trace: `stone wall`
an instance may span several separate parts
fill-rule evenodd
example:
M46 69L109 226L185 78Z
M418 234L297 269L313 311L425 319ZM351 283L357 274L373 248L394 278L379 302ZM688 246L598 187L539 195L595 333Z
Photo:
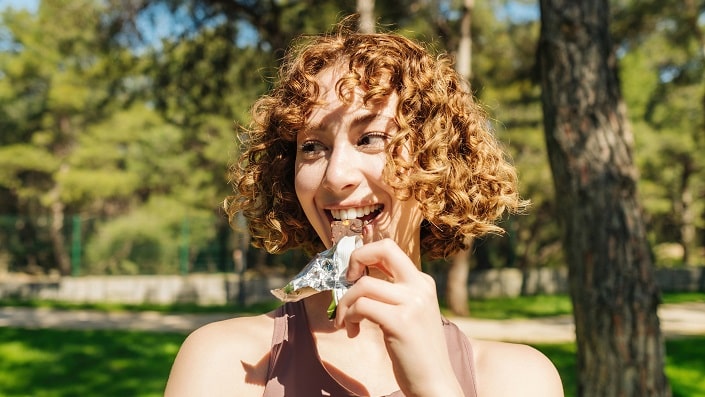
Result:
M14 279L10 278L0 279L0 298L35 299L81 303L109 303L140 304L144 303L167 304L177 303L224 304L237 301L241 285L238 276L233 274L199 274L186 276L170 275L142 276L98 276L66 277L44 280ZM282 278L273 277L247 280L244 283L246 303L250 304L271 299L270 289L277 288L287 281Z
M179 303L224 304L237 301L241 284L236 274L197 274L185 276L98 276L68 277L40 280L23 277L15 277L7 274L0 278L0 298L36 299L82 303L97 303L106 302L132 304L150 303L163 304ZM522 287L522 273L517 269L502 269L471 273L468 289L472 298L490 297L509 297L521 295ZM680 269L659 269L656 273L657 283L663 292L705 292L705 266ZM527 274L525 289L526 294L564 294L568 292L567 273L566 269L538 269ZM250 304L273 299L269 291L285 284L287 280L281 277L246 279L243 284L245 289L246 303Z

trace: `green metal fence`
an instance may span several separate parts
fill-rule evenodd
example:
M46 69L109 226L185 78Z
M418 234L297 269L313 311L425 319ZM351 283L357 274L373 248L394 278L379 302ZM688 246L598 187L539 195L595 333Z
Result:
M234 269L232 253L239 237L223 218L216 217L183 217L179 220L161 224L117 221L113 219L101 219L85 217L79 214L65 216L58 229L50 216L30 217L10 215L0 215L0 270L12 271L45 272L58 271L62 259L70 263L70 275L99 274L129 274L213 272L226 272Z

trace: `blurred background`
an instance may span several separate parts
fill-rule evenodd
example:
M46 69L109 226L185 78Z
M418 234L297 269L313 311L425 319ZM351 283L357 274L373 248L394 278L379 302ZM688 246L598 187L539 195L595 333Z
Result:
M272 255L251 247L241 219L228 220L221 209L223 200L231 193L226 170L238 157L237 127L249 123L248 107L272 85L285 48L298 34L327 32L343 16L360 11L360 30L392 30L429 44L435 51L450 53L491 117L492 127L518 167L522 195L533 203L526 215L507 217L501 224L507 234L474 240L470 250L452 258L422 264L437 279L444 311L481 320L468 329L496 320L491 338L506 339L498 330L512 330L549 356L561 373L568 396L585 395L585 389L602 385L584 374L636 374L630 367L654 362L657 370L639 378L644 384L658 376L663 357L658 327L645 329L637 320L656 314L649 294L633 294L630 264L617 263L600 283L570 292L560 225L561 198L556 199L544 133L538 49L541 24L538 0L403 0L388 2L368 0L0 0L0 385L0 395L160 396L172 361L187 331L215 317L192 317L193 312L227 317L270 310L274 304L269 289L279 287L308 260L301 251ZM639 171L638 194L650 252L656 271L653 275L662 293L659 314L667 340L665 367L674 397L688 397L705 394L705 316L705 50L705 0L611 0L609 21L621 86L634 141L634 161ZM590 321L575 324L586 332L576 341L571 313L592 310ZM601 358L598 371L586 371L580 358L583 351ZM536 324L567 332L569 338L557 337ZM616 395L627 395L618 388L631 383L611 380ZM622 322L639 331L631 333L610 326ZM195 320L180 328L168 328L172 321ZM613 360L625 351L644 353ZM70 326L56 320L68 316L74 319ZM601 299L574 302L597 294ZM585 334L597 336L586 346Z
M236 126L248 123L248 108L271 84L285 47L297 34L327 31L340 17L358 11L357 1L75 0L2 0L0 8L0 274L47 276L231 273L284 273L299 269L306 258L296 251L275 257L247 246L247 238L228 222L220 207L231 190L225 173L237 156ZM613 0L611 24L621 70L621 84L635 138L635 160L640 171L639 191L653 256L659 268L687 268L705 263L705 47L703 3L677 0ZM463 41L463 18L472 4L471 53L468 75L474 92L490 113L496 134L507 146L519 170L522 195L533 203L529 214L507 218L502 225L508 232L504 237L491 236L475 242L470 262L475 269L511 268L521 270L564 267L552 180L544 140L536 50L540 27L538 2L529 0L445 1L403 1L373 3L378 28L390 29L431 44L434 49L458 55ZM449 267L445 260L425 265L440 274Z

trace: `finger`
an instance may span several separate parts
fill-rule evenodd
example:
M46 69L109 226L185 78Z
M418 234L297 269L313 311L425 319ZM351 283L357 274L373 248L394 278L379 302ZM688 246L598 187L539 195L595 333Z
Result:
M370 276L363 276L354 283L341 299L341 303L352 302L362 296L381 301L385 303L396 304L403 302L407 297L406 289L389 281Z
M345 293L338 303L336 319L336 326L342 327L342 315L347 307L351 305L360 298L364 297L385 303L394 305L404 302L409 293L404 293L405 289L394 285L388 281L383 280L368 276L363 276Z
M374 267L379 269L392 279L396 281L403 281L408 279L418 272L416 266L394 241L390 239L384 239L382 240L373 242L358 248L352 253L348 267L347 278L352 281L357 280L365 274L365 269L369 267Z
M392 318L391 314L396 306L370 299L366 297L361 297L355 301L352 305L345 307L340 314L341 316L341 322L339 326L345 327L349 335L357 335L359 332L359 323L364 320L370 321L379 325L384 332L386 327L384 324Z

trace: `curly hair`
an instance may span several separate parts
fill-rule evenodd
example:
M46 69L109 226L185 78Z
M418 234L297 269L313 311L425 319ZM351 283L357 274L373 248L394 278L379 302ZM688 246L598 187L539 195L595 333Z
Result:
M231 218L240 211L247 220L252 243L273 253L300 247L311 253L322 250L323 244L305 216L295 193L294 174L297 132L304 129L307 117L318 100L319 88L315 79L321 71L332 66L343 66L346 71L336 86L340 99L348 102L355 85L364 89L364 103L380 100L395 91L399 98L395 120L399 129L388 145L384 179L394 190L399 200L414 198L419 202L423 217L421 250L431 259L445 257L467 247L468 237L504 231L494 223L506 212L517 212L527 204L518 196L516 172L490 128L486 115L454 68L450 57L445 54L435 56L419 44L395 33L361 34L341 25L332 33L314 36L302 36L289 50L279 71L278 82L270 92L259 99L252 108L252 123L242 133L243 150L239 161L230 168L229 177L236 193L225 200L226 211Z

